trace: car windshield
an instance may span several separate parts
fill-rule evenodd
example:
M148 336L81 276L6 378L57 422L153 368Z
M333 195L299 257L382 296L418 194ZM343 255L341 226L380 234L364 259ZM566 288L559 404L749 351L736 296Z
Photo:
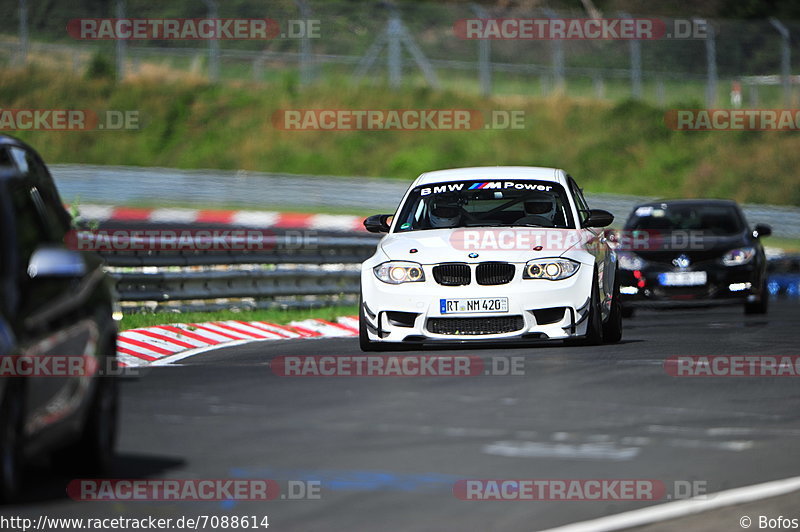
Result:
M395 227L397 232L460 227L503 226L527 226L570 229L574 228L570 205L565 191L558 183L528 180L522 181L463 181L422 185L412 190L399 212Z
M732 205L716 204L662 204L658 205L637 207L633 214L626 224L625 229L630 230L681 231L696 231L720 236L737 234L744 230L744 223L736 207Z

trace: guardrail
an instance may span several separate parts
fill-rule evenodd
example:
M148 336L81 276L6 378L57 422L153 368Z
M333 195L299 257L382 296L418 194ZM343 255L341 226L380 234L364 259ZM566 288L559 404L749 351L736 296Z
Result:
M180 197L183 202L210 208L222 204L261 209L283 205L294 205L301 201L307 207L319 207L324 212L331 208L359 209L366 215L381 212L394 212L411 181L380 178L329 176L214 170L189 170L116 166L70 165L49 165L62 197L69 203L80 197L79 203L104 203L122 205L149 200L160 202L164 198ZM744 204L743 208L749 224L766 223L772 226L774 236L785 238L800 238L800 207L757 204ZM614 214L620 225L637 204L658 198L613 194L587 194L590 207L608 210Z
M278 236L265 238L259 242L260 250L207 250L195 249L191 250L167 249L166 245L154 245L149 249L136 250L98 251L104 258L108 266L117 267L180 267L258 264L358 264L373 254L379 239L374 237L323 237L310 234L301 243L291 237ZM128 249L135 247L135 243L123 244L118 247ZM174 242L169 245L177 246Z
M259 250L172 250L157 240L148 240L149 249L135 250L142 243L132 239L123 243L115 251L97 250L106 262L110 276L115 280L117 293L125 311L152 310L185 311L206 311L224 308L311 307L323 304L337 305L354 303L359 290L359 264L374 253L379 238L375 236L309 237L300 243L294 238L277 235L261 240Z
M164 303L177 302L172 310L220 308L232 303L214 303L213 300L247 300L248 307L281 306L304 306L327 301L333 304L352 303L359 290L359 264L374 253L377 237L319 237L313 244L294 249L281 237L275 237L273 250L254 252L231 252L131 251L101 252L107 262L121 301L128 303L126 309L157 308ZM800 292L800 255L775 257L769 260L769 290L775 296L799 297ZM193 300L200 304L186 305L181 303Z

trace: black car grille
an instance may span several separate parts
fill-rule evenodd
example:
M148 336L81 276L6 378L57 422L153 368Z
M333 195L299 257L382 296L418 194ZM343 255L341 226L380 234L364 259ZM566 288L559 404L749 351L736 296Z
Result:
M501 262L483 262L477 266L476 273L476 279L479 285L496 285L505 284L511 281L514 276L515 268L513 264Z
M438 284L448 286L468 285L471 281L471 274L469 265L464 263L445 263L436 266L432 269L434 278Z
M427 327L428 331L435 334L450 335L481 335L498 334L514 332L520 330L524 327L524 321L523 316L518 315L514 316L491 317L471 318L430 318L427 323Z

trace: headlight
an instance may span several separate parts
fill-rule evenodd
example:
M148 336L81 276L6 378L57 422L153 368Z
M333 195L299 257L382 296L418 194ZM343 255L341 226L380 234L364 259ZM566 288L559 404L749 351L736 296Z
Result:
M645 261L639 256L630 252L619 252L617 253L619 269L624 270L628 270L632 271L637 270L642 270L645 266Z
M580 263L567 259L557 259L541 259L530 261L526 264L522 279L536 279L559 280L565 279L573 275L579 270Z
M755 255L755 248L751 247L745 247L743 248L739 248L728 251L722 258L723 264L727 266L736 266L749 263Z
M381 281L390 284L399 284L407 282L420 282L425 280L424 273L420 264L411 262L395 261L389 261L381 264L373 268L375 276Z

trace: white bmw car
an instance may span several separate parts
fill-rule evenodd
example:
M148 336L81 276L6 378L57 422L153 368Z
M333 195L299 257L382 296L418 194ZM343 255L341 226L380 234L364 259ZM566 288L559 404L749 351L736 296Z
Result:
M361 265L360 344L363 351L377 351L406 345L421 346L439 344L563 339L591 345L620 341L622 330L616 255L606 242L603 229L614 220L608 211L590 210L577 183L561 169L532 167L474 167L424 173L410 185L395 215L373 215L363 222L369 231L388 233L380 242L374 255Z

